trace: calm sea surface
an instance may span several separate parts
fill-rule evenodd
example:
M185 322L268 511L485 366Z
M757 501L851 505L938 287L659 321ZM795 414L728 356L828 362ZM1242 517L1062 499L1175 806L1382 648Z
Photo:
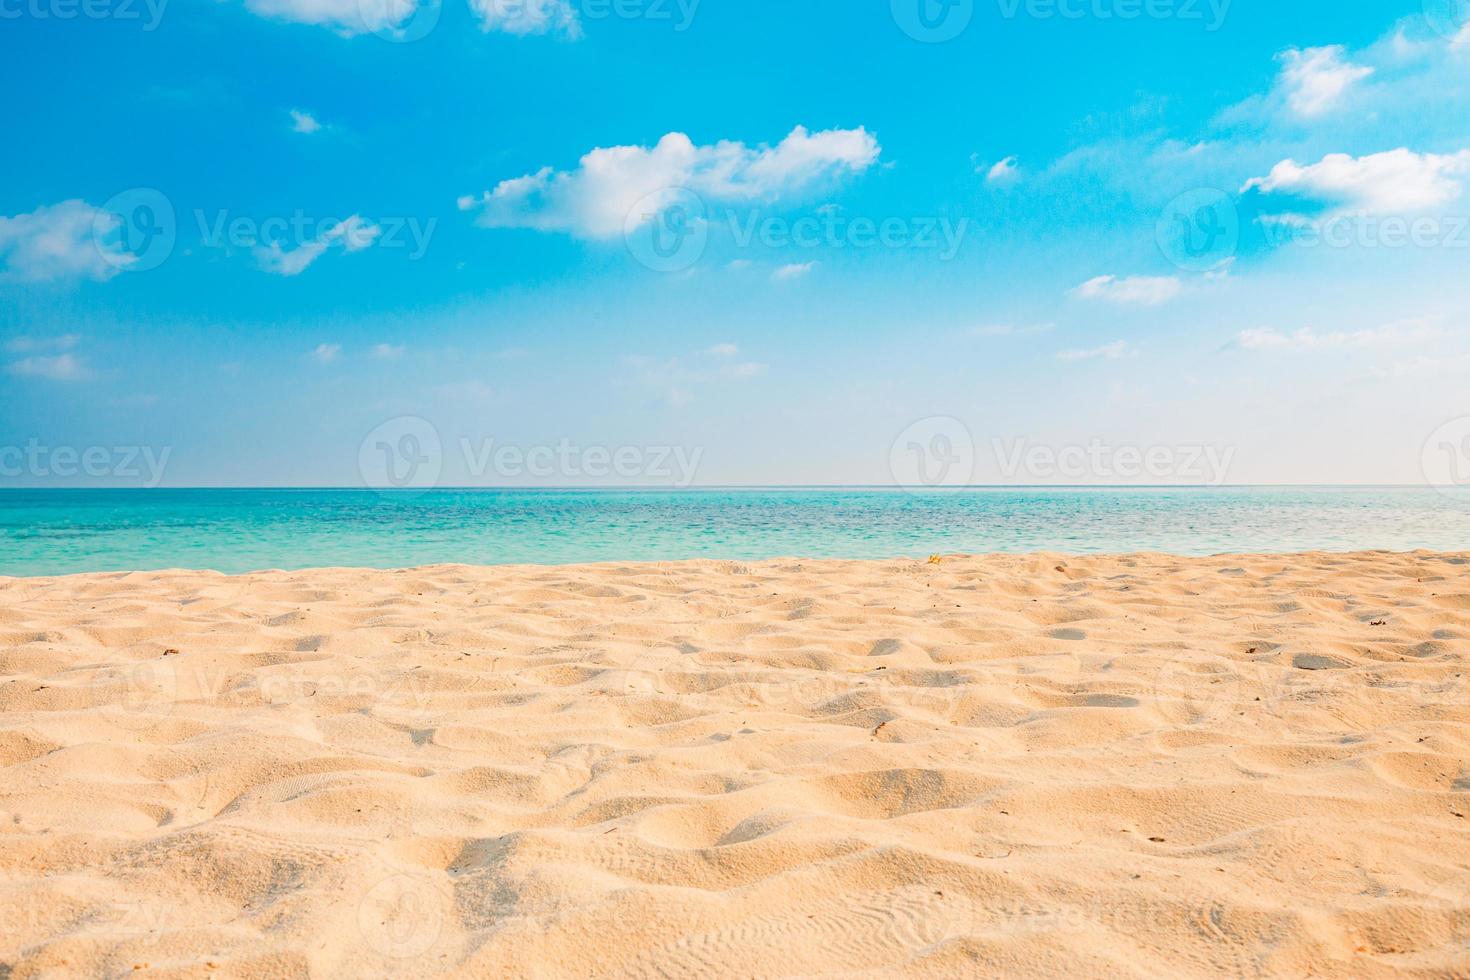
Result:
M1470 493L1448 495L1428 488L1226 488L1218 489L982 489L918 494L896 490L808 489L665 491L536 491L448 490L402 494L344 490L0 490L0 574L17 576L184 567L233 572L330 566L399 567L438 563L489 564L667 560L706 557L748 560L783 556L871 558L926 555L936 552L1123 552L1149 550L1188 554L1378 549L1470 550Z

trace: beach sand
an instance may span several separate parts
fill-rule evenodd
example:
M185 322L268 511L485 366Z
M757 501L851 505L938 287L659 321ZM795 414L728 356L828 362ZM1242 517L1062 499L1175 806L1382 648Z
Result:
M880 561L810 561L268 573L237 577L183 571L0 581L0 977L115 976L365 977L464 976L1470 976L1470 557L1421 553L1208 558L1019 556Z

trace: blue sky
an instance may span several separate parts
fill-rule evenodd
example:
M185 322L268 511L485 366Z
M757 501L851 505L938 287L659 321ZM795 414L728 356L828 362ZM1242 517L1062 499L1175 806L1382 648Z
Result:
M117 464L89 473L43 462L57 448L168 451L160 482L175 485L362 485L378 446L430 448L433 481L450 484L669 483L650 458L677 446L699 465L674 482L757 484L911 483L900 460L911 446L940 455L947 482L1423 482L1427 455L1469 436L1470 306L1470 6L1457 0L1355 4L1253 0L797 0L443 0L153 0L0 0L0 79L8 93L0 187L0 448L3 484L138 483ZM560 462L542 473L484 449L637 450L626 475ZM1140 473L1111 461L1119 450L1158 451L1157 466ZM1036 448L1085 463L1050 467ZM1209 449L1221 466L1190 466Z

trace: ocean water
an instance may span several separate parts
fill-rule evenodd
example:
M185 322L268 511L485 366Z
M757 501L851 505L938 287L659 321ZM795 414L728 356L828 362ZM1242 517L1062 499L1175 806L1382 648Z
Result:
M1020 552L1113 553L1149 550L1195 555L1240 552L1470 549L1470 493L1448 494L1427 488L1026 489L1006 488L917 493L877 489L759 489L679 491L571 491L447 490L400 494L355 490L0 490L0 575L23 576L186 567L231 572L328 566L401 567L440 563L499 564L800 557L881 558L959 552Z

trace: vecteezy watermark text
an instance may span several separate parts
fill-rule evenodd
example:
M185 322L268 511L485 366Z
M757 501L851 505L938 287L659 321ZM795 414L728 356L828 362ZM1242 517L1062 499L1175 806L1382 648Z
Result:
M1157 20L1198 21L1204 23L1206 31L1218 31L1228 15L1232 0L995 0L1003 18L1014 19L1021 17L1043 20L1053 19L1110 21Z
M96 20L136 21L141 23L143 32L152 32L160 24L169 0L0 0L0 20L18 20L23 19L67 21L79 19Z
M522 446L498 443L493 439L485 439L477 444L463 438L460 444L468 470L473 477L483 478L491 474L506 479L571 480L615 478L625 480L644 478L682 488L692 486L703 455L703 447L690 448L680 446L582 446L563 438L554 445Z
M684 272L702 260L714 230L724 230L734 248L742 251L758 247L771 250L866 249L912 250L936 253L941 262L952 260L960 251L969 228L968 217L848 215L831 205L801 215L771 214L760 209L710 208L699 194L679 186L651 193L632 208L626 216L624 235L629 252L641 265L658 272Z
M23 446L0 446L0 478L10 479L27 478L37 480L68 480L80 478L121 482L135 482L144 487L153 488L161 484L173 447L129 446L47 446L32 438Z
M1119 444L1095 437L1084 443L1046 444L1023 438L990 440L990 459L979 448L967 424L951 416L934 416L914 422L895 438L889 451L889 470L897 486L918 491L966 486L998 480L1004 484L1173 484L1219 486L1226 482L1237 447L1202 444L1152 445Z
M1227 17L1232 0L994 0L1001 19L1130 21L1147 19L1202 23L1208 32L1219 31ZM970 28L981 5L980 0L890 0L892 17L901 30L916 40L926 43L941 43L957 39Z
M535 481L545 485L569 485L590 481L637 481L683 489L694 484L704 453L704 448L675 445L586 445L564 438L554 443L516 444L493 438L472 439L464 436L457 445L464 473L472 482ZM388 420L369 433L359 446L359 471L367 487L388 490L427 490L440 484L445 468L445 447L437 428L425 418L406 416Z
M950 261L958 253L969 226L969 218L929 217L848 217L835 209L822 209L818 213L792 218L764 215L758 210L743 214L731 210L724 216L736 247L744 249L756 245L774 248L870 248L936 250L941 261Z
M1166 482L1188 481L1216 487L1225 482L1237 448L1206 445L1156 445L1145 447L1130 445L1112 445L1095 438L1084 445L1051 446L1031 443L1027 439L1004 440L992 439L992 448L1002 476L1010 482L1018 479L1133 482L1143 480Z
M1260 222L1268 243L1275 247L1290 245L1305 248L1345 249L1350 248L1388 249L1423 248L1470 249L1470 216L1422 216L1380 215L1365 211L1356 211L1315 218L1292 216L1266 216Z
M202 245L208 248L254 249L284 242L299 247L342 238L348 247L409 248L409 260L417 260L425 254L438 221L434 216L424 221L412 216L389 216L370 219L356 215L346 218L309 216L300 208L287 215L270 216L262 219L246 216L232 216L228 210L220 210L211 214L196 208L193 213Z

